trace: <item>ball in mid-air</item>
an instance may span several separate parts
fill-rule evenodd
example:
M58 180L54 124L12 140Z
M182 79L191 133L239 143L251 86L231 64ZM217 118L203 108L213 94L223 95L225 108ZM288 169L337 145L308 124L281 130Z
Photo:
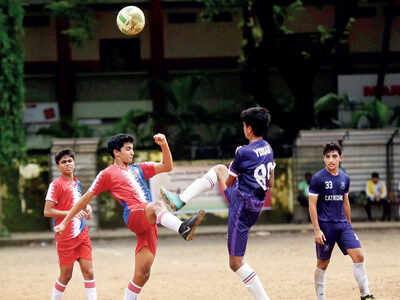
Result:
M140 33L143 29L145 25L145 17L143 11L139 8L135 6L129 6L122 8L119 12L117 16L117 26L121 32L127 35L136 35Z

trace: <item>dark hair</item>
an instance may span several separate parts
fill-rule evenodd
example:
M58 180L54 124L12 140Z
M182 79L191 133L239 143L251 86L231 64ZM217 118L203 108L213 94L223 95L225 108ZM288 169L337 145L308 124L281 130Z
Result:
M131 136L126 134L120 134L112 136L108 142L108 152L114 159L114 155L113 151L116 150L120 151L122 147L123 147L125 143L131 143L133 144L135 140L134 137Z
M255 136L261 136L265 133L268 128L271 118L271 116L269 112L266 108L262 107L252 107L242 111L240 115L241 120L248 126L252 126L251 127Z
M323 150L323 155L327 154L328 153L333 151L337 151L339 155L342 155L342 151L340 146L337 143L331 142L327 144L326 144Z
M306 172L305 175L305 177L309 177L307 176L312 177L312 173L308 172Z
M374 172L371 174L371 178L379 178L379 173L378 172Z
M75 156L74 152L70 149L64 149L60 151L55 155L55 161L58 166L60 159L61 161L61 158L65 156L69 156L73 158L75 161Z

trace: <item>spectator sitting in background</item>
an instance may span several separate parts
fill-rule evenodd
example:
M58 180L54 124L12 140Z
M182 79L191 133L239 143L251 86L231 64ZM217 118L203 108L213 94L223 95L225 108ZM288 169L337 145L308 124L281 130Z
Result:
M312 175L310 172L306 172L305 175L305 179L298 184L298 196L297 198L302 207L306 208L306 212L308 219L308 221L310 221L310 217L308 211L308 199L309 191L308 193L310 183L311 181Z
M308 207L308 193L310 182L311 182L312 174L308 172L306 172L305 175L305 180L301 181L298 185L298 198L297 198L302 207Z
M371 175L371 179L367 182L366 186L367 202L365 208L369 221L373 220L371 213L371 204L376 203L383 206L383 212L381 220L383 221L387 219L390 221L391 213L390 204L387 199L387 190L385 182L380 180L378 172L373 172Z

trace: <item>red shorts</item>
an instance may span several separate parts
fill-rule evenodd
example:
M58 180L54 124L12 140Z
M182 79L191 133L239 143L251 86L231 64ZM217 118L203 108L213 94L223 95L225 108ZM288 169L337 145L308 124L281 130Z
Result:
M72 239L64 241L57 242L57 249L59 260L59 265L73 265L75 261L81 258L92 261L92 250L90 238L88 233L87 226L78 236Z
M143 247L148 247L152 254L155 256L156 252L158 236L158 231L156 223L152 224L149 223L145 214L145 207L150 203L143 203L129 207L130 212L128 221L126 225L130 230L136 234L137 238L137 246L135 252L136 255Z

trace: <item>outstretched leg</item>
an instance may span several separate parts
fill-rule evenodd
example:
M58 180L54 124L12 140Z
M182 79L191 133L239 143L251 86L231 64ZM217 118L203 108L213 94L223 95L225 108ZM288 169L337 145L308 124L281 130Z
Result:
M202 221L205 214L204 210L200 210L197 214L194 215L189 219L183 222L175 216L168 211L165 204L160 201L150 203L146 206L145 211L147 219L150 224L154 224L157 220L161 225L174 231L180 234L184 239L188 241L192 239L198 226Z
M206 174L192 182L181 194L172 193L164 188L161 188L161 194L165 202L170 206L172 210L179 210L187 203L192 199L206 191L213 189L218 183L222 185L224 191L226 187L225 183L228 176L228 168L224 165L220 164L211 168Z

